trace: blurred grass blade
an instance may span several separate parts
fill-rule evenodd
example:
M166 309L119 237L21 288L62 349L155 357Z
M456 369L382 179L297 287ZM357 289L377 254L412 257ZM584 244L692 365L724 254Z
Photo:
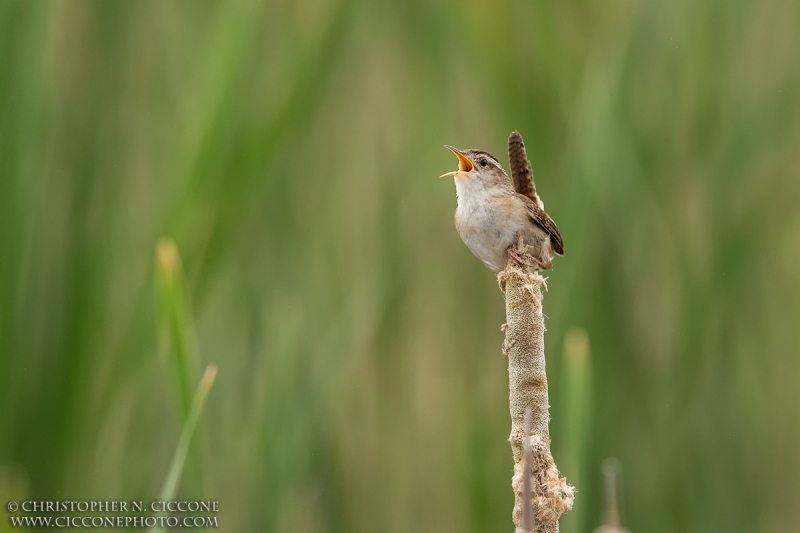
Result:
M622 469L622 463L617 459L612 457L604 460L602 465L604 494L604 524L595 529L595 533L629 533L629 531L622 526L623 518Z
M564 474L571 480L579 492L581 488L581 462L587 448L589 432L589 410L591 399L591 368L589 340L585 330L578 328L568 331L564 341L564 354L563 393L562 402L564 406L563 425L560 446L563 453L559 460ZM567 513L562 519L562 530L566 533L581 531L583 510L586 505L578 497L572 513Z
M206 399L216 377L217 366L212 364L207 367L193 398L187 418L183 426L179 440L160 497L161 501L169 501L174 497L190 447L193 434L203 410ZM154 528L150 531L162 531L162 528Z
M167 370L169 387L178 409L180 424L184 425L188 422L195 393L194 389L199 377L200 362L192 310L185 278L177 248L173 240L165 238L159 241L156 250L156 269L155 267L159 351L164 360ZM203 464L203 452L205 448L205 435L201 432L193 438L194 443L188 453L185 478L188 487L193 487L200 494L205 493L205 480Z
M171 239L163 239L157 244L156 257L156 293L158 308L158 324L161 353L165 353L170 378L182 418L186 422L192 400L193 385L196 381L199 367L194 325L192 319L184 275L176 245Z

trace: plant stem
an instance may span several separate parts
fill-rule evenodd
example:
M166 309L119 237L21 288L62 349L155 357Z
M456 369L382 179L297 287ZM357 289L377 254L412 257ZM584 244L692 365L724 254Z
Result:
M506 338L503 344L503 350L509 358L510 410L512 422L510 440L514 461L514 475L511 483L516 496L513 514L514 523L520 532L524 505L532 506L533 533L558 533L558 520L562 513L571 509L575 490L561 477L550 452L548 385L545 367L544 340L544 321L542 311L542 286L546 287L544 278L509 259L508 267L497 276L501 287L505 291L507 323L505 327ZM529 440L531 452L531 465L532 501L524 502L524 481L523 436L525 432L525 415L527 408L531 411Z

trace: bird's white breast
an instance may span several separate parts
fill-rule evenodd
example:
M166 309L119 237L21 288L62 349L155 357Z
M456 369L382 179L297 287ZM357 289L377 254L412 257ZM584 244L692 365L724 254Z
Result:
M496 272L505 267L508 247L515 243L520 227L525 224L523 209L515 209L513 193L487 187L483 181L468 177L455 177L458 207L455 216L457 229L462 239L469 249L490 268ZM516 220L522 214L523 220Z

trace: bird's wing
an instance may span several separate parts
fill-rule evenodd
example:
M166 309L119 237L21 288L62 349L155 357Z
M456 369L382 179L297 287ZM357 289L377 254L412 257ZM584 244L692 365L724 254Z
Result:
M538 204L531 164L527 158L525 147L521 136L516 130L510 134L508 141L508 150L511 174L514 188L516 192L529 198Z
M555 223L549 215L543 210L539 206L535 201L524 195L517 193L517 195L523 202L531 219L548 233L554 250L559 255L564 255L564 245L563 240Z

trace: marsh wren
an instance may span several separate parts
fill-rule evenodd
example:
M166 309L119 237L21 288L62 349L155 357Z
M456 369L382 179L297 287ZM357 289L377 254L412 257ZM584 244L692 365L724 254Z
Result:
M504 269L509 257L536 270L546 270L552 267L553 254L564 255L564 244L556 224L544 210L544 206L535 189L531 165L527 158L522 138L517 131L510 134L508 148L512 176L511 181L497 159L487 152L473 149L461 151L451 146L445 146L457 156L459 163L458 170L444 174L440 177L453 176L456 184L457 206L455 217L456 229L463 241L476 257L497 274Z

